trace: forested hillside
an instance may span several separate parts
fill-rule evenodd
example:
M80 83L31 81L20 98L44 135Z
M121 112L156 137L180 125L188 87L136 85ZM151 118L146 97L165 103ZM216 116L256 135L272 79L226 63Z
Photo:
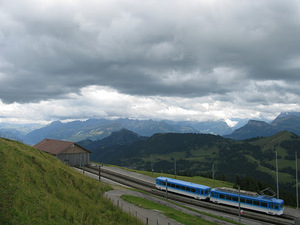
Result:
M300 137L285 130L267 138L258 138L241 141L237 141L224 138L220 136L205 134L176 134L172 133L162 134L156 134L145 140L140 140L127 145L115 143L108 146L97 142L93 147L93 142L89 143L93 152L91 160L142 170L151 170L152 168L157 172L163 171L169 173L174 173L175 165L177 174L192 176L199 175L210 177L212 176L212 166L214 165L217 178L233 182L247 182L247 188L258 190L267 185L276 187L275 158L276 150L278 154L279 180L282 188L286 190L292 194L295 189L295 150L300 157ZM265 181L266 185L259 183Z

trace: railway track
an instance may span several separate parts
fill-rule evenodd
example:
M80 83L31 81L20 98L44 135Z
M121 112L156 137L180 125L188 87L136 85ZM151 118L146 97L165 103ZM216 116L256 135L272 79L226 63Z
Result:
M161 197L165 197L166 193L162 191L157 190L154 183L148 182L144 180L141 180L131 176L122 174L117 172L101 168L101 176L127 186L129 186L137 189L142 190L157 196ZM168 199L205 208L210 209L215 211L224 212L228 214L237 215L237 209L233 207L222 205L212 203L208 201L201 201L191 198L175 194L168 192ZM265 214L247 210L244 210L243 217L264 223L277 224L295 224L295 217L286 214L279 216L272 216ZM94 174L99 175L99 167L85 167L84 170Z

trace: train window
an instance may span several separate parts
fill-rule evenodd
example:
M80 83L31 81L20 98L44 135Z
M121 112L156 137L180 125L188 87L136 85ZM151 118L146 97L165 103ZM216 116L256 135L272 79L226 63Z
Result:
M190 193L190 188L188 187L186 187L186 191L189 191Z
M180 189L180 186L178 185L175 186L177 187L175 188Z
M181 190L185 190L185 187L183 186L181 186Z
M283 202L280 206L280 208L283 208Z
M175 184L171 184L171 187L175 188Z
M238 197L232 197L232 200L238 202Z
M246 203L248 204L252 204L252 200L248 199L246 199Z
M224 200L225 196L226 195L221 194L220 193L219 198L223 198Z
M245 203L245 199L243 197L242 199L241 197L240 202Z
M195 189L191 189L191 192L195 193L197 191Z
M227 195L226 194L226 199L229 200L231 200L231 196Z
M254 205L259 206L260 204L261 203L257 201L253 201L253 203Z
M213 191L211 194L212 197L215 197L215 193Z
M265 202L261 202L261 206L264 207L268 207L268 204Z
M167 183L167 186L170 187L170 183Z
M278 209L278 204L274 204L274 208L277 209Z
M162 182L162 186L163 184L165 187L166 183L167 182Z

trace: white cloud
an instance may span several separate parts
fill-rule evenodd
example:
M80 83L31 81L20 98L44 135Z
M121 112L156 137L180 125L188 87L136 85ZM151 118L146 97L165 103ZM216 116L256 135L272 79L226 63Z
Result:
M274 117L282 111L299 110L299 55L300 47L298 38L300 34L299 27L300 3L295 0L284 2L278 0L270 1L233 0L215 1L147 1L118 0L106 1L89 0L85 1L42 1L24 0L17 4L8 0L3 0L0 4L0 97L1 101L0 115L2 119L31 120L33 116L40 120L67 119L96 117L118 117L205 120L210 119L222 119L228 121L235 117L251 118L259 116Z

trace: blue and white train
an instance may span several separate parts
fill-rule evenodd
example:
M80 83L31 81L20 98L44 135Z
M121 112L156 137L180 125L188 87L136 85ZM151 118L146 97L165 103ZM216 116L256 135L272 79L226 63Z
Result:
M187 182L170 178L164 177L156 177L156 188L160 190L164 190L168 189L168 191L192 197L196 199L204 200L209 199L212 203L223 204L238 207L239 205L239 195L238 190L230 188L221 187L212 189L208 186ZM282 215L284 210L284 201L281 199L259 195L257 193L240 190L240 207L243 209L248 209L256 211L262 212L273 215Z

